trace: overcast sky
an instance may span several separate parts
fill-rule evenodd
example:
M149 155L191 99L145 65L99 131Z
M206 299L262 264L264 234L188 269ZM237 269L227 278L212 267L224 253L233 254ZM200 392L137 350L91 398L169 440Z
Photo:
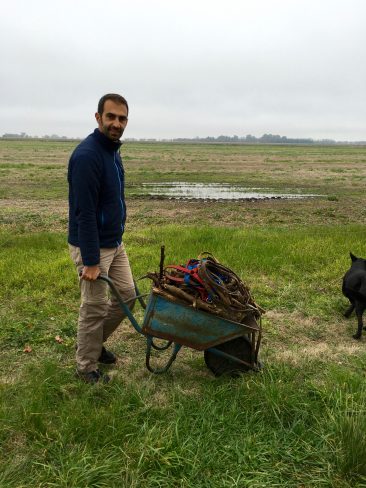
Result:
M362 0L129 0L61 0L1 0L0 27L1 80L0 101L0 134L25 132L31 135L58 134L73 137L84 137L96 127L94 116L98 99L106 92L116 92L126 96L130 106L129 124L125 133L125 137L150 138L195 137L273 133L293 137L331 138L338 140L366 140L366 1Z

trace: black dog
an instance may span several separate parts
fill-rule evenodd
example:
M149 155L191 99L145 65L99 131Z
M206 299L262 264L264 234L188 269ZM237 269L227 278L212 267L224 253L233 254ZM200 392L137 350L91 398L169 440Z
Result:
M354 339L360 339L362 334L362 328L366 329L363 325L363 318L362 320L363 313L366 308L366 260L362 258L358 258L351 253L350 254L352 262L350 269L346 273L343 278L342 291L344 295L348 298L351 304L344 315L348 318L354 309L356 313L358 321L358 328L356 334L352 335Z

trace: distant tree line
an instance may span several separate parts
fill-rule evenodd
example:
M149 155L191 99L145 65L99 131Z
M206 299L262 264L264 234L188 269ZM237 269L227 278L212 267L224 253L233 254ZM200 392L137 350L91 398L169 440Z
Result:
M126 139L126 141L155 142L175 142L190 143L194 142L209 143L230 143L253 144L322 144L326 145L337 144L360 144L365 145L366 141L337 141L330 139L325 139L317 140L310 138L289 138L285 136L276 135L268 133L270 134L264 134L260 137L256 137L252 135L241 136L235 135L233 136L221 135L217 137L210 136L204 137L184 138L162 139L133 139L135 138Z
M42 137L36 136L31 136L25 133L26 132L22 132L20 133L6 133L2 135L3 140L4 139L44 139L60 140L65 140L69 139L65 136L60 136L56 134L48 135L40 136Z
M312 144L316 143L329 144L336 144L337 141L330 139L315 140L311 138L289 138L285 136L276 135L269 133L270 134L265 133L260 137L256 137L249 134L245 136L236 136L238 135L231 136L221 135L217 137L209 137L201 138L197 137L193 139L178 138L172 140L177 142L182 141L217 142L235 143L266 144Z
M366 141L336 141L332 139L325 139L317 140L310 138L289 138L285 136L270 134L265 133L260 138L249 134L245 136L232 135L234 136L221 135L217 137L209 136L205 137L183 138L162 139L150 138L126 138L125 141L138 142L177 142L190 143L194 142L211 143L230 143L263 144L323 144L325 145L340 144L366 145ZM64 136L60 136L56 134L40 136L29 136L24 132L19 133L5 133L0 137L4 139L34 139L57 140L79 140L79 138L71 138Z

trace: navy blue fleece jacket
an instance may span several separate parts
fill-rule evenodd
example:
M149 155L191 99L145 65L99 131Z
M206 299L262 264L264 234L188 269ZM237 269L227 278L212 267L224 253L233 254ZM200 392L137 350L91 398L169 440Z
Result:
M121 143L112 141L96 128L95 131L77 146L70 158L68 170L69 196L69 227L68 242L75 246L80 247L83 264L89 266L100 264L100 248L113 248L121 244L126 218L126 211L124 195L124 172L119 150Z

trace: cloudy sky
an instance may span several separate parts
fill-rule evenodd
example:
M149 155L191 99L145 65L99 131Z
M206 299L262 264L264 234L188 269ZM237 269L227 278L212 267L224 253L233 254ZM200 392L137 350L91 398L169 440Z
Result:
M73 137L85 137L95 126L94 115L98 99L106 92L119 92L127 98L130 106L130 118L125 137L150 138L195 137L273 133L293 137L331 138L338 140L366 140L366 2L362 0L119 0L104 2L100 0L1 0L0 31L1 76L0 81L0 134L25 132L31 135L57 134Z

